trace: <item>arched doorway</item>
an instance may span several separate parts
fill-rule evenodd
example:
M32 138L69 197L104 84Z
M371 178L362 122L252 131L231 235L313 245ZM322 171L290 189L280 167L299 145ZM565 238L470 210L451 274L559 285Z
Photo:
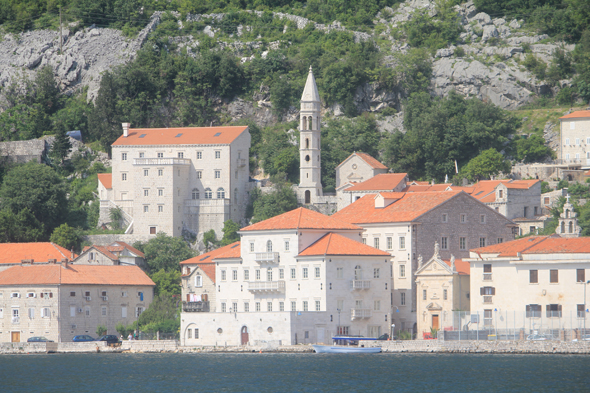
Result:
M246 326L243 326L241 329L241 345L247 345L249 341L249 335L248 330Z
M309 190L306 190L305 193L305 204L309 204L311 197L310 199L311 194Z

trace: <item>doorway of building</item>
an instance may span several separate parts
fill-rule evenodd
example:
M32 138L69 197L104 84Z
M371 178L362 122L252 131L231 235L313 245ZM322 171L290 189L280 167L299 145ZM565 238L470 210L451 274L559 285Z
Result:
M310 194L311 194L309 190L306 190L305 193L305 204L309 204L310 202Z
M324 342L325 332L325 328L323 327L317 327L316 330L316 335L317 339L316 340L318 344L323 344Z
M20 342L20 332L11 332L11 342Z
M249 335L248 330L246 326L243 326L241 330L241 345L247 345L249 341Z
M432 328L437 329L439 329L439 315L435 314L433 315L432 316Z

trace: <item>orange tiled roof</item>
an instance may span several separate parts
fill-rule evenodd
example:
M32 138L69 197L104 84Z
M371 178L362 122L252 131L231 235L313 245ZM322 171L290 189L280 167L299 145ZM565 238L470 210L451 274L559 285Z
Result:
M230 144L249 127L246 126L233 126L229 127L196 127L170 128L130 129L127 137L121 135L111 146L124 146L141 145L145 146L152 145L211 145Z
M437 191L446 191L448 187L452 187L452 184L448 184L442 183L441 184L427 185L408 185L401 191L404 192L416 192Z
M103 186L107 189L112 189L112 173L102 173L97 175L98 177L98 181L103 184Z
M127 243L121 241L117 241L115 242L106 248L110 251L122 251L122 248L125 248L140 257L143 258L145 257L144 253L133 247ZM119 246L114 246L117 245Z
M455 268L458 274L461 275L470 275L470 263L462 260L460 259L456 259L455 262ZM442 260L450 267L451 265L451 261L449 260Z
M0 264L20 263L24 259L31 259L37 262L46 262L50 259L55 259L59 261L65 258L72 259L72 252L56 244L49 242L40 242L36 243L0 243ZM74 253L74 258L77 257Z
M495 190L499 184L504 184L509 189L529 189L535 184L541 181L537 179L532 180L486 180L480 181L474 185L470 195L484 203L487 203L496 201ZM454 187L453 187L453 189L459 189ZM465 191L469 193L466 189Z
M365 181L355 185L347 189L346 191L390 191L396 188L407 177L407 173L388 173L384 174L379 174Z
M66 269L60 264L49 264L37 265L36 264L24 266L14 266L0 273L0 285L72 285L76 284L99 285L128 285L155 286L154 282L137 266L119 266L69 265Z
M94 245L92 247L103 254L108 258L112 260L118 260L118 257L110 251L108 249L106 246L100 246Z
M223 247L213 250L209 252L189 259L181 262L180 265L198 265L209 278L215 283L215 264L213 261L216 259L239 258L241 257L241 253L240 242L238 241Z
M484 247L473 249L469 251L480 253L478 254L498 254L502 257L517 256L517 253L522 253L528 249L546 240L549 236L531 236L503 243L496 244Z
M392 256L388 253L338 234L334 233L327 233L300 253L299 256L333 255L364 256L385 256L390 257Z
M263 221L251 225L240 230L242 231L273 230L282 229L311 229L334 230L360 230L361 228L355 225L340 221L334 218L335 216L329 216L304 208L298 208L293 210Z
M461 191L441 191L439 192L422 192L404 193L402 198L392 203L384 208L375 208L374 194L369 194L364 196L350 205L331 216L336 219L356 224L371 223L400 222L407 222L412 221L434 208L464 192Z
M590 118L590 110L583 110L579 111L575 111L567 115L560 117L559 119L580 118Z
M566 253L590 253L590 237L569 238L549 237L542 242L540 242L531 247L523 253L530 254Z
M356 155L360 157L362 159L373 168L376 169L388 169L386 166L370 155L365 153L357 152Z

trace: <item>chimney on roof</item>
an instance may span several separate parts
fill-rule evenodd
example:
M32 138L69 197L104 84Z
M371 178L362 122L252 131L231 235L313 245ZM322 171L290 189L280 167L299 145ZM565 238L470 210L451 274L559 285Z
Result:
M21 262L21 264L32 264L33 260L29 259L22 259Z
M75 259L75 255L73 247L71 249L71 260L74 260Z
M66 268L67 270L68 264L68 260L69 259L65 258L61 260L62 267Z
M128 136L129 129L130 127L130 123L122 123L123 132L123 136L126 137Z

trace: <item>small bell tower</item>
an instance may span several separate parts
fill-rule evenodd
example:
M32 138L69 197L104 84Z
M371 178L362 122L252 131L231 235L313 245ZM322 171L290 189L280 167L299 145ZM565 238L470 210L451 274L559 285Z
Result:
M323 194L321 180L321 141L320 100L311 65L301 100L299 132L300 130L300 181L298 191L298 198L300 203L305 204L314 204Z

